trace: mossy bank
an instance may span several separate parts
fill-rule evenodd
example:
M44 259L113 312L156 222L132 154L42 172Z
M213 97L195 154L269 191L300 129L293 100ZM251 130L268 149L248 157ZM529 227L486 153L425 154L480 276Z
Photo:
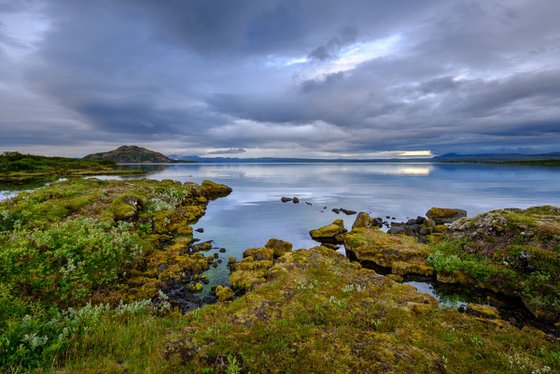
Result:
M53 360L53 355L70 342L60 331L68 331L68 310L79 310L87 304L111 307L133 302L153 301L158 305L164 302L168 304L167 290L178 283L196 287L198 275L214 263L214 258L205 256L192 247L192 225L203 215L209 200L226 195L232 190L228 187L205 180L202 184L144 180L132 181L102 181L94 179L79 179L66 181L37 189L30 193L25 192L0 204L0 327L2 334L0 345L0 367L23 366L41 366Z

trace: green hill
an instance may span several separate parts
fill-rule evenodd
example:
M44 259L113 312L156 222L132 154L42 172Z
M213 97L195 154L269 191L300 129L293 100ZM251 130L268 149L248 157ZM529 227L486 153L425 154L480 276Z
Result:
M119 163L170 163L175 161L160 153L144 148L132 145L132 146L123 145L123 146L111 151L92 154L88 155L83 158L85 160L110 160Z

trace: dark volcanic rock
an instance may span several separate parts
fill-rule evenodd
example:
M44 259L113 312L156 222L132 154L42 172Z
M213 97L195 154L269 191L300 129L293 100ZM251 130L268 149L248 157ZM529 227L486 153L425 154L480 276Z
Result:
M203 233L204 231L204 229L202 228L197 228L195 231L199 233Z
M340 211L347 215L353 215L357 213L356 211L346 209L342 208L340 208Z
M405 234L406 232L406 227L403 225L397 225L393 224L388 231L389 234Z
M288 197L282 197L281 200L283 203L288 203L286 202L292 201L292 198Z
M294 198L293 196L292 201L294 204L298 204L300 202L299 198L295 197Z

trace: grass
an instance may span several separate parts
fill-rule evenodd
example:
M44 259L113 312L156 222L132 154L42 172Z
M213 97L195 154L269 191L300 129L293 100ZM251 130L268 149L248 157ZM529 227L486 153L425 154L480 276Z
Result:
M186 315L187 325L182 332L169 338L166 353L171 362L191 373L206 367L211 372L221 372L227 367L228 357L234 357L243 372L263 373L306 372L445 372L461 373L474 372L552 372L559 369L557 340L530 328L519 330L503 322L478 318L463 314L453 309L440 309L431 297L416 293L412 287L396 283L351 263L342 256L327 248L317 248L306 251L296 251L281 258L269 271L266 282L244 296L230 303L203 308L195 315ZM527 364L522 368L515 365L518 359Z
M231 190L226 186L208 182L203 187L193 183L142 180L130 181L102 181L94 179L73 179L21 193L15 197L0 203L0 372L41 367L58 366L77 349L75 353L89 349L88 338L103 346L109 341L97 342L98 338L108 334L104 329L97 338L92 332L117 324L126 329L129 321L123 319L125 314L140 313L147 308L156 315L162 313L161 306L166 304L165 294L160 293L168 280L177 280L194 283L194 276L206 270L215 260L201 254L185 251L192 240L192 226L204 213L208 200L227 194ZM124 349L125 334L117 340L113 335L112 340L123 343L122 354L130 354L133 349ZM141 338L142 330L127 330L134 337ZM147 317L137 323L155 322L155 317ZM138 342L138 354L145 348Z
M546 320L551 323L557 323L560 317L560 209L550 206L528 208L527 210L513 209L493 211L473 218L463 224L465 228L447 233L447 239L435 245L428 260L435 269L441 281L465 283L515 297L519 297L531 312L538 318Z
M246 250L243 260L232 265L231 282L237 277L245 295L181 315L164 292L167 280L178 280L189 287L199 281L197 276L214 260L188 248L192 240L192 224L203 215L209 200L229 193L228 187L206 181L200 185L167 181L102 181L89 179L66 181L43 187L0 203L0 372L115 373L212 373L358 372L549 373L560 371L560 346L557 339L531 327L517 328L500 319L482 318L439 306L435 299L365 268L330 249L322 247L292 252L289 243L271 239L264 247ZM520 241L510 231L491 245L475 247L470 238L444 241L432 248L401 236L356 231L347 238L351 246L378 246L378 255L420 265L431 252L430 261L439 272L463 273L482 283L497 283L496 274L505 275L505 260L516 270L526 258L535 269L519 282L525 292L534 287L532 302L547 304L558 289L554 234L556 210L551 207L530 209L531 225L518 210L519 219L504 225L506 231L521 225L532 244Z
M0 155L0 182L5 183L21 183L39 177L96 175L103 174L137 174L144 173L139 169L126 169L118 168L115 162L107 160L88 160L59 157L51 157L23 154L16 152L6 152Z

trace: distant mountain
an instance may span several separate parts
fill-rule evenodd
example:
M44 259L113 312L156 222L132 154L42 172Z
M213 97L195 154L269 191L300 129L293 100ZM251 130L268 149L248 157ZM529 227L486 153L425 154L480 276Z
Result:
M124 145L111 151L92 154L88 155L83 158L85 160L110 160L119 163L171 163L176 161L160 153L144 148L132 145L130 146Z
M276 158L272 157L252 158L217 157L184 156L172 154L171 157L181 160L187 160L192 162L209 163L369 163L376 162L380 163L387 162L428 162L432 159L424 158L394 159L327 159L292 158Z
M499 154L464 154L450 153L434 157L431 161L442 162L507 162L530 161L560 160L560 152L553 152L555 153L535 154L523 154L519 153Z

